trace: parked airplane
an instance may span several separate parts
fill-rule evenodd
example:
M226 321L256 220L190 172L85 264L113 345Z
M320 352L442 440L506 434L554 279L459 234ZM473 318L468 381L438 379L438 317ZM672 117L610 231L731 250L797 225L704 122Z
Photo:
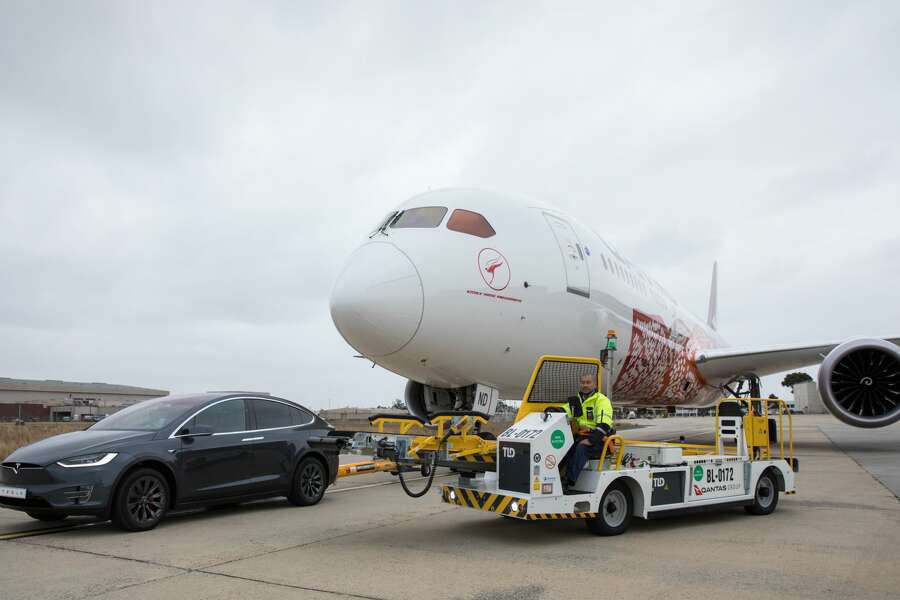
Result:
M717 331L716 274L714 266L708 316L705 322L692 315L652 279L581 222L552 207L479 190L451 189L419 194L389 213L349 258L332 291L330 306L333 321L344 339L364 357L408 379L405 394L410 413L421 417L440 410L472 407L476 390L490 389L501 398L520 399L537 357L543 354L599 356L606 347L608 329L618 334L618 349L613 361L612 393L615 404L636 406L709 405L723 395L723 387L749 375L762 376L820 363L819 388L827 409L840 420L859 427L881 427L900 419L900 336L783 346L730 349Z

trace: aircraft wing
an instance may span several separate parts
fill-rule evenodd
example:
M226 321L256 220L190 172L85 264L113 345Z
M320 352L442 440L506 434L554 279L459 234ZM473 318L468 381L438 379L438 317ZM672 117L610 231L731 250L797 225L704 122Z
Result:
M760 377L780 372L801 368L820 363L829 352L845 340L840 341L814 344L714 349L699 351L695 359L696 367L707 381L713 384L717 381L726 380L742 374L753 373ZM900 347L900 336L877 336Z

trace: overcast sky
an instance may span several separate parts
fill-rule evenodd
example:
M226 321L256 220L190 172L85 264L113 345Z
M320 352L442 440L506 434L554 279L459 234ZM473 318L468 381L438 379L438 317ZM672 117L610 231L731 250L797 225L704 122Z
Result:
M0 376L122 383L183 391L235 388L281 393L314 407L378 404L402 395L403 379L358 360L333 327L326 304L330 287L345 258L393 204L433 187L471 186L522 195L560 206L592 226L696 313L705 315L711 263L720 261L719 329L733 345L785 343L900 332L900 6L893 2L650 3L394 2L325 3L23 2L0 1ZM786 393L769 377L767 392Z

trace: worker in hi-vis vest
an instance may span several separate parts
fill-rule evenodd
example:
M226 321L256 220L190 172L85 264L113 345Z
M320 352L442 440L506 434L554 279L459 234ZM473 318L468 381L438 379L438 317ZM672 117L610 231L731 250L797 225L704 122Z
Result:
M597 390L594 374L583 374L580 378L580 391L577 397L570 398L566 411L576 433L575 442L564 459L566 466L564 481L566 489L574 486L582 469L590 459L600 457L607 436L614 434L611 401Z

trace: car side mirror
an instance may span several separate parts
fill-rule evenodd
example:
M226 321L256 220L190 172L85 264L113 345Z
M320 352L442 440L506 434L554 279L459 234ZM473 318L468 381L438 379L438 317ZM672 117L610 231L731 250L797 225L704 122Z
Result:
M210 436L214 433L212 427L204 425L198 425L191 428L182 428L176 435L186 437L195 437Z

